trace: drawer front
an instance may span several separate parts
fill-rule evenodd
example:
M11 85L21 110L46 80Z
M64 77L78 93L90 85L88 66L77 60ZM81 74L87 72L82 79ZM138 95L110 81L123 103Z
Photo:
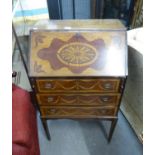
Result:
M54 107L54 105L51 109L51 107L41 107L41 113L42 117L59 118L101 118L107 116L107 117L110 116L114 116L115 114L116 109L114 108L103 108L105 107L100 108L94 107L96 108L92 107Z
M38 80L36 81L38 90L40 92L63 92L61 91L70 92L79 92L77 91L84 92L118 92L120 81L119 79L77 79L63 79L59 80L59 79L57 80Z
M108 94L104 95L84 94L51 94L37 94L37 98L38 100L40 105L53 105L57 106L66 105L72 106L76 105L85 106L93 106L91 105L100 106L117 106L118 102L119 102L120 94Z

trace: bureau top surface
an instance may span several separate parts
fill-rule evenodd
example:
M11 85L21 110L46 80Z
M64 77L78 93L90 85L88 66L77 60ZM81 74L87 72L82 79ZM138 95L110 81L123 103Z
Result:
M50 20L40 21L38 27L36 24L34 28L38 29L42 29L59 30L126 30L126 29L120 20L114 19L95 19L91 20Z
M127 76L127 53L126 32L123 26L119 20L75 20L57 21L52 22L56 25L54 29L42 29L32 30L30 34L30 42L29 65L29 76L34 77L64 77L95 76Z

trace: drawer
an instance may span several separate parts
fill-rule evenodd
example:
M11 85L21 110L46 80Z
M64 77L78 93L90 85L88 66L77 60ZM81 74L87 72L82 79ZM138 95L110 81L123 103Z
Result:
M37 86L39 92L64 92L62 91L69 92L104 92L118 92L120 81L120 79L64 79L50 80L46 80L38 79L40 80L36 80Z
M107 95L99 94L66 94L37 94L37 98L39 102L40 105L49 105L62 106L60 105L74 106L78 105L83 106L116 106L119 102L120 94L105 94Z
M54 107L45 106L47 107L41 107L41 117L48 118L99 118L113 116L115 115L116 110L115 108L111 108L99 107L101 108L93 107L58 107L52 106Z

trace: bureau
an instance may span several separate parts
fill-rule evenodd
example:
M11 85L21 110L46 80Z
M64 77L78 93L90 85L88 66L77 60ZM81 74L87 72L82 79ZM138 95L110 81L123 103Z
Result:
M118 117L118 113L125 84L126 78L128 74L127 59L127 53L126 30L122 23L118 20L54 20L45 25L41 28L33 29L30 32L30 36L29 67L29 76L33 90L33 92L43 125L48 139L50 139L50 136L47 124L47 120L52 119L61 119L65 118L74 119L98 119L111 121L111 125L108 138L110 142Z

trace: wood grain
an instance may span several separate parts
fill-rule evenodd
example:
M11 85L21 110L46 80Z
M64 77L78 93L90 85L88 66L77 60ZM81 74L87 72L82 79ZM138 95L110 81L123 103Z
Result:
M126 57L127 53L126 48L126 31L99 31L101 32L95 31L87 31L82 32L78 31L77 32L73 31L64 31L36 30L31 32L30 41L30 46L29 69L29 75L32 77L48 77L53 76L51 77L57 76L61 77L66 76L120 76L126 76L127 72L126 67L127 69L127 61Z
M120 94L103 94L105 95L99 94L37 94L37 98L40 105L41 106L45 105L63 106L106 106L110 106L114 107L118 105L119 100L120 96Z
M101 108L94 107L96 108L92 107L56 107L58 106L54 107L55 106L50 107L46 106L47 107L43 106L45 107L41 107L41 111L42 117L60 118L82 118L80 117L85 118L102 118L104 116L114 116L115 112L115 108L107 108L99 107Z
M120 84L120 80L118 79L88 79L90 78L84 79L65 79L61 78L63 79L55 79L51 80L41 79L36 80L37 86L38 93L39 92L48 92L46 93L53 92L88 92L118 92L119 84Z

